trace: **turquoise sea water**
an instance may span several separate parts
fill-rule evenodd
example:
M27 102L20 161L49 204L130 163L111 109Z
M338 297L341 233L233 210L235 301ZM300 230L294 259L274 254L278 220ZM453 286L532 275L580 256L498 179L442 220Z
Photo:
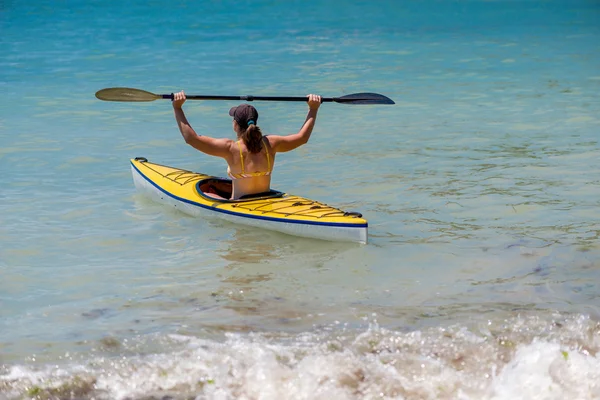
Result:
M600 111L600 4L594 0L502 1L257 1L117 1L0 2L0 399L191 399L593 399L600 398ZM394 98L396 106L323 105L310 144L278 158L273 188L362 212L370 223L370 242L367 246L302 239L216 221L195 219L152 203L134 192L128 159L143 155L151 161L223 176L225 162L201 154L185 144L177 131L169 101L136 104L99 102L93 95L99 88L127 85L162 94L184 89L190 94L255 95L302 95L314 92L330 97L369 90ZM187 102L186 113L198 132L221 137L232 135L228 109L238 102ZM281 134L297 131L305 117L305 104L256 102L263 131Z

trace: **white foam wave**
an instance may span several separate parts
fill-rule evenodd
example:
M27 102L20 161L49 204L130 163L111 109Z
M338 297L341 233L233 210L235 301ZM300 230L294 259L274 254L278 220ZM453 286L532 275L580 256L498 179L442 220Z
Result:
M365 332L357 333L346 331L306 333L298 336L255 334L227 334L222 341L176 335L168 339L180 347L169 353L117 358L96 358L84 365L37 368L26 366L5 367L4 373L0 373L0 398L20 398L24 395L40 394L53 398L135 399L169 398L178 399L426 399L504 400L525 399L600 399L600 325L585 318L578 318L562 323L548 322L544 324L536 319L519 319L503 326L503 330L469 329L462 327L437 328L429 330L400 333L373 326Z

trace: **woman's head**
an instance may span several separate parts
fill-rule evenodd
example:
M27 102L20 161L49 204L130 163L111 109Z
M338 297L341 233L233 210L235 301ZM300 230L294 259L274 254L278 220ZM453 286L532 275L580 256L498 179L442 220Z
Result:
M238 106L231 108L228 115L232 116L237 126L236 132L244 141L248 150L252 153L257 153L261 151L262 147L262 133L259 127L257 126L258 114L257 110L252 106L248 104L242 104Z

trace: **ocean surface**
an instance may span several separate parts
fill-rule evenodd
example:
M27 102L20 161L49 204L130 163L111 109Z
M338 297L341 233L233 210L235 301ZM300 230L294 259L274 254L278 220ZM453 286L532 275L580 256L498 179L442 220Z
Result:
M595 0L482 0L280 1L102 0L29 1L3 0L0 11L0 399L562 399L600 399L600 3ZM361 213L369 220L369 245L304 239L213 220L196 219L154 203L135 192L128 160L139 155L158 163L224 176L226 164L186 146L177 129L169 102L107 103L94 98L96 90L116 86L134 87L162 94L184 89L188 94L301 96L310 93L337 96L358 92L377 92L395 99L396 106L322 105L311 142L296 151L278 156L272 187ZM199 134L233 138L228 110L239 101L188 101L184 109ZM306 104L256 101L263 132L279 134L295 133L305 119Z

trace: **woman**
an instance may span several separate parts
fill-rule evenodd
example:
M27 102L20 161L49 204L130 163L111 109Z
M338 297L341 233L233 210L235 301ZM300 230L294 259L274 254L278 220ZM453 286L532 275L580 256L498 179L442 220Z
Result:
M248 104L242 104L229 110L229 115L233 117L232 125L238 140L224 139L217 139L197 134L187 120L182 108L186 100L185 92L181 92L174 94L173 106L176 120L180 131L187 144L207 154L224 158L228 164L228 174L232 181L232 189L230 199L240 199L241 197L270 191L271 174L275 160L276 153L290 151L306 143L309 139L315 124L318 110L321 103L321 96L313 94L308 95L308 104L309 110L305 121L298 133L285 136L272 135L264 136L257 124L258 112L254 107ZM223 194L219 195L215 192L204 194L217 198L226 198Z

